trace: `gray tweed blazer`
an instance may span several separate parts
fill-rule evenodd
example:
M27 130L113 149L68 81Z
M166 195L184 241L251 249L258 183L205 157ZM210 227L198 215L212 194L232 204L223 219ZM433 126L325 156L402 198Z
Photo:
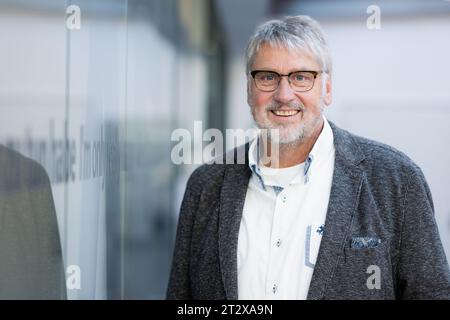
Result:
M450 299L450 277L449 266L440 239L434 216L433 202L428 185L420 168L405 155L391 147L349 133L330 122L333 131L336 154L331 192L323 235L308 294L308 299ZM237 274L237 253L238 235L247 188L251 174L247 157L248 143L245 147L245 164L205 164L194 171L188 182L180 212L172 267L167 292L167 299L238 299ZM238 148L231 154L236 158ZM374 265L378 270L370 269Z

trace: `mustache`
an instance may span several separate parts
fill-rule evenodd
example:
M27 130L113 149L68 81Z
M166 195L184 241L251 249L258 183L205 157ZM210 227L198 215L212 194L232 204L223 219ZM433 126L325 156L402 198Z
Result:
M290 109L293 110L297 110L302 112L306 109L305 108L301 103L295 102L285 103L281 103L274 101L272 102L265 107L266 111L276 111L280 109L284 106L286 106Z

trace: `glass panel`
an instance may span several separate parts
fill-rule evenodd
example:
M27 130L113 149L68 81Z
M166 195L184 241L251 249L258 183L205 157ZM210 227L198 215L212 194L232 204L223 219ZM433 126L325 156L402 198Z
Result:
M101 299L164 298L170 268L176 222L186 180L194 166L174 166L171 161L171 132L178 127L192 130L193 120L208 119L210 104L219 98L210 96L208 84L213 80L215 89L220 88L221 74L214 76L210 70L222 70L223 58L208 50L216 40L208 31L218 29L210 15L212 8L209 0L190 1L191 6L180 0L80 0L75 2L46 0L26 1L0 0L0 108L0 256L0 298L40 298ZM221 117L210 120L220 125ZM214 108L223 109L219 102Z

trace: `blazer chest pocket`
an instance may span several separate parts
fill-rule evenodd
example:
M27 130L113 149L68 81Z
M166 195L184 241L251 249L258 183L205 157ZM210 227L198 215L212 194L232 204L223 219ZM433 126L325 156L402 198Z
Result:
M390 255L386 244L382 242L377 243L369 242L368 246L366 242L361 242L363 245L354 244L354 242L346 245L340 257L328 291L330 299L394 299L395 297L393 286L393 279Z

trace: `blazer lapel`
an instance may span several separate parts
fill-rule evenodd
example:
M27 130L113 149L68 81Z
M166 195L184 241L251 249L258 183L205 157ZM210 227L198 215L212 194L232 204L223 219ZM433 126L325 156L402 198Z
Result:
M343 248L350 229L352 217L356 209L359 199L363 176L363 172L359 166L364 157L358 146L351 136L345 131L336 127L331 121L330 125L333 131L335 150L335 164L332 184L324 231L308 294L308 299L322 299L336 267L340 256L343 252Z
M220 197L219 220L219 237L218 241L220 266L226 297L226 299L234 300L238 300L237 269L237 250L239 230L248 185L251 175L251 171L248 166L248 159L247 154L248 148L248 144L245 145L245 164L230 164L226 165L222 189Z

